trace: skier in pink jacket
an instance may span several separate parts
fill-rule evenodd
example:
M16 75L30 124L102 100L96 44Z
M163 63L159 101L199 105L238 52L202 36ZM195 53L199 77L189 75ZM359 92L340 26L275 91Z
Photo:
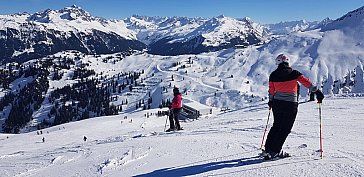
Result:
M180 126L179 119L179 115L182 109L182 95L179 91L179 89L175 87L173 90L174 97L172 100L171 108L170 113L169 119L170 123L170 128L167 130L166 131L168 132L176 130L182 130L184 129Z

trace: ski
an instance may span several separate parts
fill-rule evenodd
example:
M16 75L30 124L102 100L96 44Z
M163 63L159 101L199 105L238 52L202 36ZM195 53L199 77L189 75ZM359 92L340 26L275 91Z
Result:
M266 155L267 156L262 156L260 157L264 160L262 161L275 161L277 160L286 158L291 157L291 155L285 152L282 152L280 153L276 156L275 157L271 157Z
M175 131L170 131L166 132L168 131L156 132L155 131L150 133L150 134L154 136L158 135L162 135L175 134L180 134L184 131L179 130L173 130Z

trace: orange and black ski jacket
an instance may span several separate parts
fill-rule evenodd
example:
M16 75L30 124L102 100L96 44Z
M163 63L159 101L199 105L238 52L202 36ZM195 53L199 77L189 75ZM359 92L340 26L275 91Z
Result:
M318 89L316 87L312 85L311 81L303 75L303 74L296 70L294 70L286 64L282 63L283 64L280 64L276 70L272 72L269 78L269 100L273 100L273 99L286 101L291 102L297 102L297 88L298 90L297 82L299 82L306 87L310 89L310 91L314 92Z

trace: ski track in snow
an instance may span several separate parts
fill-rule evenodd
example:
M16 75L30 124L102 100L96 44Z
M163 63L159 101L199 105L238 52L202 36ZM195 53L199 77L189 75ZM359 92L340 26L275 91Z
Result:
M125 153L124 153L122 157L117 157L110 159L105 160L104 162L100 164L97 170L101 174L102 174L107 170L114 170L134 161L136 161L148 156L148 152L146 152L143 154L135 155L133 149ZM151 150L150 148L149 151Z
M22 160L16 163L14 163L14 166L22 167L25 169L22 171L15 175L16 176L37 176L36 174L42 170L51 168L53 166L57 167L58 166L69 163L75 161L76 161L84 156L85 157L89 156L90 152L86 149L81 148L81 146L76 146L74 147L65 147L57 148L53 150L47 151L42 154L38 154L30 152L22 152L22 157L20 157Z
M358 164L356 165L358 165L364 169L364 158L363 154L358 154L350 152L346 152L341 150L338 150L338 154L343 157L348 159L356 163Z
M17 151L19 152L10 153L12 154L4 155L0 156L0 160L1 159L12 157L24 155L24 151Z
M185 77L190 79L195 82L196 82L205 87L210 88L216 90L221 90L221 88L213 87L215 86L208 85L204 83L202 83L204 82L200 80L196 80L198 79L190 76L184 75L183 75L170 71L165 71L161 69L159 65L157 65L158 72L159 71L165 73L169 73L180 76L181 77Z

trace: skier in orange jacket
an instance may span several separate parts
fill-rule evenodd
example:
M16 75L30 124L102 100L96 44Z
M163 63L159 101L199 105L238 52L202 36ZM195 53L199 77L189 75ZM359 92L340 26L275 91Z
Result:
M283 152L281 152L284 143L293 126L297 113L298 105L297 92L298 86L297 82L301 83L304 86L316 94L317 99L320 104L324 97L323 93L314 86L313 85L310 80L301 73L300 72L289 67L289 58L283 54L280 54L276 59L276 63L278 66L278 68L270 74L269 81L269 100L268 104L270 109L273 108L274 121L273 125L268 134L267 139L265 145L265 149L262 153L265 159L270 159L282 156Z

